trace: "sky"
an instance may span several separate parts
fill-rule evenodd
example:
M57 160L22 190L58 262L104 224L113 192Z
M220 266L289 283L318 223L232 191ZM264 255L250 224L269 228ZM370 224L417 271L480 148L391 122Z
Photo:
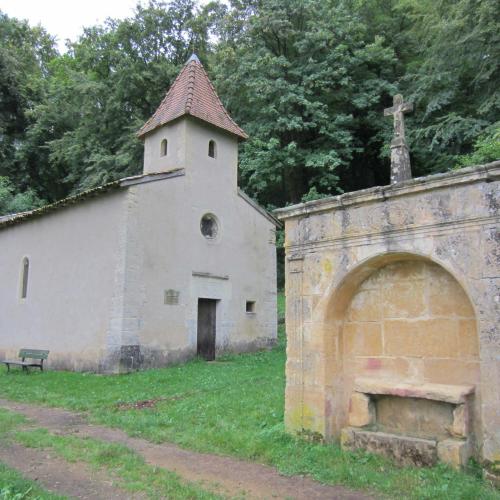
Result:
M9 16L28 20L29 24L33 26L40 24L52 35L57 37L58 45L61 51L65 51L65 39L75 40L82 31L83 27L102 23L107 17L120 18L130 17L134 8L139 0L0 0L0 10Z

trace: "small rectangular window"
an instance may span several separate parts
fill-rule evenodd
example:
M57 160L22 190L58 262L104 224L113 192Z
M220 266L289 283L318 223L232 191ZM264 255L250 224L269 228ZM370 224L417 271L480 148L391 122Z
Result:
M247 301L246 304L246 312L249 313L255 313L255 301Z

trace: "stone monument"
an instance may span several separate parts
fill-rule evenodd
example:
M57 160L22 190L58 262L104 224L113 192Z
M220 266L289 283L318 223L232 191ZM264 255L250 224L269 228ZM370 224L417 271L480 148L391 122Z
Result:
M391 143L391 184L395 184L412 178L409 151L405 138L404 113L409 112L413 110L413 104L408 102L404 102L403 96L398 94L393 97L393 106L384 110L384 116L394 116L394 137Z
M403 464L430 465L440 460L456 467L465 466L470 456L483 463L490 475L500 474L500 336L498 312L500 282L499 231L500 161L399 183L409 172L408 160L396 164L395 183L278 209L274 212L285 222L287 348L285 421L288 432L310 431L320 433L327 439L340 439L344 449L362 448L385 454ZM402 112L410 107L397 97L395 107L397 139L403 137ZM408 152L402 139L393 150L393 155Z

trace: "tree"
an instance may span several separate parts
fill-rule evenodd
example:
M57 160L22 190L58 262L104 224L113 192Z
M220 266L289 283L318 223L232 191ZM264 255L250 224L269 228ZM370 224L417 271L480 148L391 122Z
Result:
M384 104L395 88L392 84L394 51L379 36L369 36L366 26L358 15L347 10L342 2L311 0L269 0L265 2L249 0L233 4L218 28L221 41L213 60L213 70L218 90L234 116L250 135L250 140L242 146L240 161L242 182L255 197L268 206L301 201L303 196L318 196L339 192L340 177L344 177L343 187L363 187L383 180L388 174L387 164L383 166L379 156L385 124L379 119Z
M109 181L141 172L142 146L135 133L151 115L193 50L201 58L229 112L251 137L240 147L240 185L261 203L269 208L389 182L389 146L392 135L392 122L383 116L383 109L391 105L393 93L401 93L416 106L407 121L413 172L416 176L449 169L456 164L497 155L490 131L498 119L500 103L500 42L496 13L498 0L232 0L230 5L215 0L199 8L194 0L151 1L145 6L138 5L132 18L121 20L108 19L103 25L88 27L64 56L56 53L53 39L42 29L0 14L0 176L7 177L13 196L31 189L36 197L50 202Z
M0 215L4 214L8 214L21 212L35 208L37 208L45 204L45 201L39 198L33 190L28 188L26 191L15 194L15 190L14 187L6 177L0 177Z
M42 151L45 160L41 167L39 184L43 184L43 192L50 201L123 177L140 173L142 162L142 145L135 134L157 107L174 78L193 50L197 50L203 58L206 52L207 40L206 25L197 19L194 0L177 0L169 3L151 0L147 7L138 6L132 18L121 20L108 19L103 26L87 27L77 42L70 45L68 54L51 62L48 79L46 99L33 109L34 122L28 127L26 147L22 150L25 161Z
M40 188L37 175L37 163L27 162L20 155L25 139L25 131L31 122L31 113L34 107L44 99L48 66L56 54L54 39L40 27L31 28L26 22L11 18L0 11L0 176L7 176L12 184L14 190L23 191L29 186L37 192Z
M416 112L410 126L413 131L413 149L419 174L447 170L453 166L458 155L470 152L476 139L498 119L500 108L500 39L498 27L498 2L494 0L433 0L415 1L403 0L399 3L404 7L412 24L408 31L414 41L414 52L407 62L406 73L402 80L402 85L416 105Z
M500 121L491 126L478 138L474 144L472 153L463 155L457 157L457 163L454 168L459 168L488 163L500 159Z

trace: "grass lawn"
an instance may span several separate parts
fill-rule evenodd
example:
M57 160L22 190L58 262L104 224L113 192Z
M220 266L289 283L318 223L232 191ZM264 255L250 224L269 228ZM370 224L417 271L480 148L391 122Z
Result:
M25 479L22 475L0 463L0 500L61 500L66 498L66 497L54 494L41 489L35 482Z
M29 448L50 449L67 462L85 462L97 469L107 469L114 477L121 488L135 493L140 492L144 493L150 498L168 498L174 500L196 499L209 500L221 498L204 490L196 484L183 482L175 473L147 465L139 455L122 445L104 442L88 438L82 439L72 436L60 436L52 434L45 429L17 430L18 425L26 422L25 418L15 413L0 409L0 439L13 440ZM48 498L59 499L64 497L44 492L32 482L24 480L19 474L0 464L0 500L43 499Z
M308 474L325 483L338 484L380 492L394 498L485 499L500 499L500 493L487 486L474 468L467 474L456 472L442 465L427 469L399 468L382 458L361 452L349 453L341 451L338 445L306 442L285 434L283 425L285 352L283 326L279 344L273 351L253 354L227 356L213 363L194 361L179 366L118 376L108 376L63 372L34 372L27 376L19 372L7 375L5 370L0 371L0 397L61 407L87 412L95 422L124 429L130 434L156 442L169 441L194 450L231 455L273 465L285 474ZM143 400L158 400L153 408L135 409L126 404ZM280 308L285 306L280 297Z
M54 500L67 498L46 491L42 489L34 482L26 479L19 473L0 463L0 500L44 500L49 499ZM4 440L8 434L14 430L18 425L26 421L23 417L12 413L0 410L0 440Z

